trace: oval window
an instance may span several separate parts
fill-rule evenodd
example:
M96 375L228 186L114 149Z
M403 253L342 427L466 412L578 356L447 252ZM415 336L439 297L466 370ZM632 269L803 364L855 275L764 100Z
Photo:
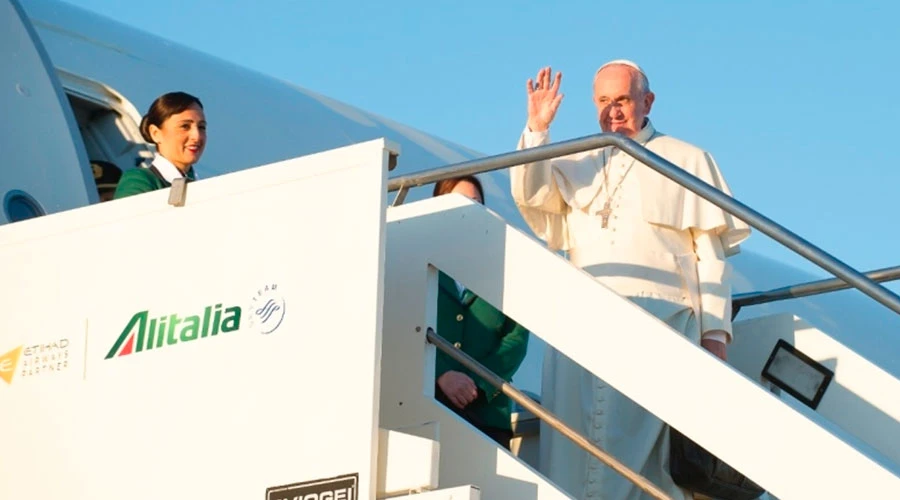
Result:
M7 193L4 200L4 211L9 222L16 222L44 215L46 214L35 199L25 192L15 190Z

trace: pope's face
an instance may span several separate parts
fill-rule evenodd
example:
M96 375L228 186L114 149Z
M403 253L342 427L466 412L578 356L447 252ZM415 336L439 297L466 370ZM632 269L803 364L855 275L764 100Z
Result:
M640 74L630 66L614 65L605 68L597 74L594 82L593 93L593 99L598 111L598 119L603 132L614 132L633 137L641 130L645 119L650 112L654 98L653 92L640 92Z

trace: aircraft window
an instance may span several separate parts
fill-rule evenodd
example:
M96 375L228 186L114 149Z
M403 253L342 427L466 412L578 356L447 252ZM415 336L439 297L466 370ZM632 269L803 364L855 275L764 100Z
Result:
M4 200L4 209L7 219L11 222L16 222L40 216L46 214L35 199L26 193L18 190L14 190L7 193Z

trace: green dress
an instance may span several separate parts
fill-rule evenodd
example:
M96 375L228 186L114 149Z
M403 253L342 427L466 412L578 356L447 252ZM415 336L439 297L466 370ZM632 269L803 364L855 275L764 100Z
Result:
M116 188L114 199L117 199L170 187L171 184L162 177L149 168L143 167L139 167L124 172ZM188 172L186 177L190 182L195 179L193 166Z
M461 296L454 280L443 273L439 274L437 333L509 383L526 355L529 331L468 290ZM485 381L439 350L436 356L436 379L448 371L456 371L469 375L479 390L479 396L462 411L448 403L449 407L477 426L497 428L503 430L510 430L511 400Z

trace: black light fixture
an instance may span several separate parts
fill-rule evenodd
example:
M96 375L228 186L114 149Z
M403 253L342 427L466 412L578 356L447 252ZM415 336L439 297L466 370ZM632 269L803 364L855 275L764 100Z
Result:
M834 372L801 352L783 339L779 339L768 359L762 371L762 377L788 393L811 408L816 409L833 377Z

